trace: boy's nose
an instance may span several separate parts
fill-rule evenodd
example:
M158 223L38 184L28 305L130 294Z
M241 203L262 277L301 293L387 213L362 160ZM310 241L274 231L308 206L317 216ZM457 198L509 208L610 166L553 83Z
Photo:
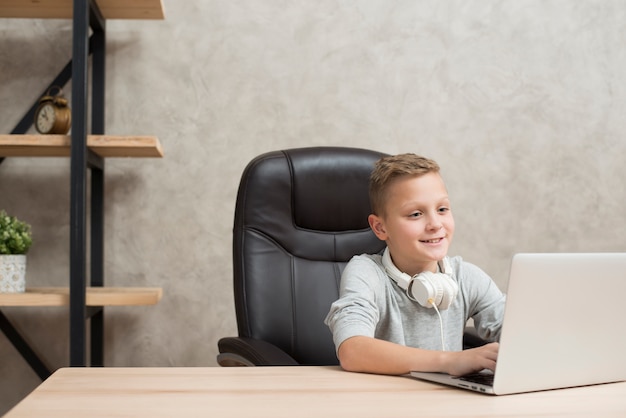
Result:
M430 216L428 219L427 228L430 230L436 230L434 231L441 229L443 225L442 224L441 220L436 216Z

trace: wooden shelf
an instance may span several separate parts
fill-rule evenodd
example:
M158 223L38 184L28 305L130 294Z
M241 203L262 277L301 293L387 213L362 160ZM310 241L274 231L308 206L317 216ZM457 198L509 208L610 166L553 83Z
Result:
M65 19L72 18L73 12L73 0L0 0L0 17L9 18L42 18ZM161 20L165 18L162 0L95 0L102 14L105 19L140 19Z
M87 287L86 298L86 306L127 306L154 305L158 303L162 296L162 288L136 288L98 287ZM0 306L38 306L42 307L69 306L69 288L57 287L43 287L39 288L27 288L25 293L0 293Z
M103 366L104 336L103 309L89 313L94 315L89 322L91 339L90 356L87 362L87 326L83 302L88 306L124 306L157 304L162 296L162 288L131 288L87 287L85 300L69 290L79 285L84 289L86 268L90 261L92 274L97 283L102 283L103 267L104 164L99 158L112 157L163 157L163 149L155 136L131 136L87 135L87 125L72 130L72 135L0 135L0 162L6 157L67 157L72 159L70 204L74 210L70 217L70 236L77 239L70 253L70 286L61 288L31 288L20 294L0 294L0 307L69 306L70 326L70 366ZM106 26L101 19L164 19L163 0L94 0L85 2L72 0L0 0L0 22L5 18L43 18L72 20L72 61L57 77L61 85L72 79L77 102L73 103L72 118L76 120L87 119L87 111L92 108L91 120L96 132L103 132L105 102L104 98L105 60L99 59L106 51ZM50 371L0 310L0 329L39 376L44 380L50 375ZM31 108L12 132L26 133L30 129ZM88 91L89 73L92 80L91 88L98 100L89 99ZM88 261L86 251L87 239L95 254ZM85 188L90 173L92 201ZM84 220L91 216L92 227L90 235ZM85 147L89 154L86 162L82 156ZM95 8L102 16L92 16ZM80 153L74 152L80 145ZM88 60L90 52L94 59Z
M71 140L70 135L0 135L0 157L69 157ZM99 135L87 135L87 146L100 157L149 157L158 158L163 157L163 150L157 137L151 136L121 136Z

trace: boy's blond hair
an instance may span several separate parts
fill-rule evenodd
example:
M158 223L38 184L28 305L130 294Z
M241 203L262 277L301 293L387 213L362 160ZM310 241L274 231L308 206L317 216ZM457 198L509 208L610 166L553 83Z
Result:
M373 213L378 216L384 216L385 206L387 199L387 192L391 183L399 177L408 176L420 176L432 172L438 173L440 169L439 165L433 160L411 153L402 154L384 157L377 161L371 174L369 182L369 193L371 208Z

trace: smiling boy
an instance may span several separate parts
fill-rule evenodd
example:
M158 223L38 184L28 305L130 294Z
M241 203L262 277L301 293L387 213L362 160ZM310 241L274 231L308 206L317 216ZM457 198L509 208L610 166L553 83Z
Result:
M377 162L371 176L369 189L372 212L368 219L371 229L378 238L386 242L387 248L380 254L364 254L353 257L344 270L341 280L339 299L333 303L325 322L331 329L341 366L349 371L389 374L406 374L412 371L442 372L457 375L495 368L505 297L489 276L476 266L457 257L447 257L455 227L448 193L435 161L413 154L403 154L383 158ZM490 344L462 351L462 340L466 322L472 317L478 334Z

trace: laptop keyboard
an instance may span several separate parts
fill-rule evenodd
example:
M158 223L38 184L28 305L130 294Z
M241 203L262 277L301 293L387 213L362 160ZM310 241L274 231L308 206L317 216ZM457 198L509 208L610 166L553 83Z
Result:
M459 380L471 382L489 386L493 385L494 374L490 372L476 372L478 373L473 373L457 377Z

